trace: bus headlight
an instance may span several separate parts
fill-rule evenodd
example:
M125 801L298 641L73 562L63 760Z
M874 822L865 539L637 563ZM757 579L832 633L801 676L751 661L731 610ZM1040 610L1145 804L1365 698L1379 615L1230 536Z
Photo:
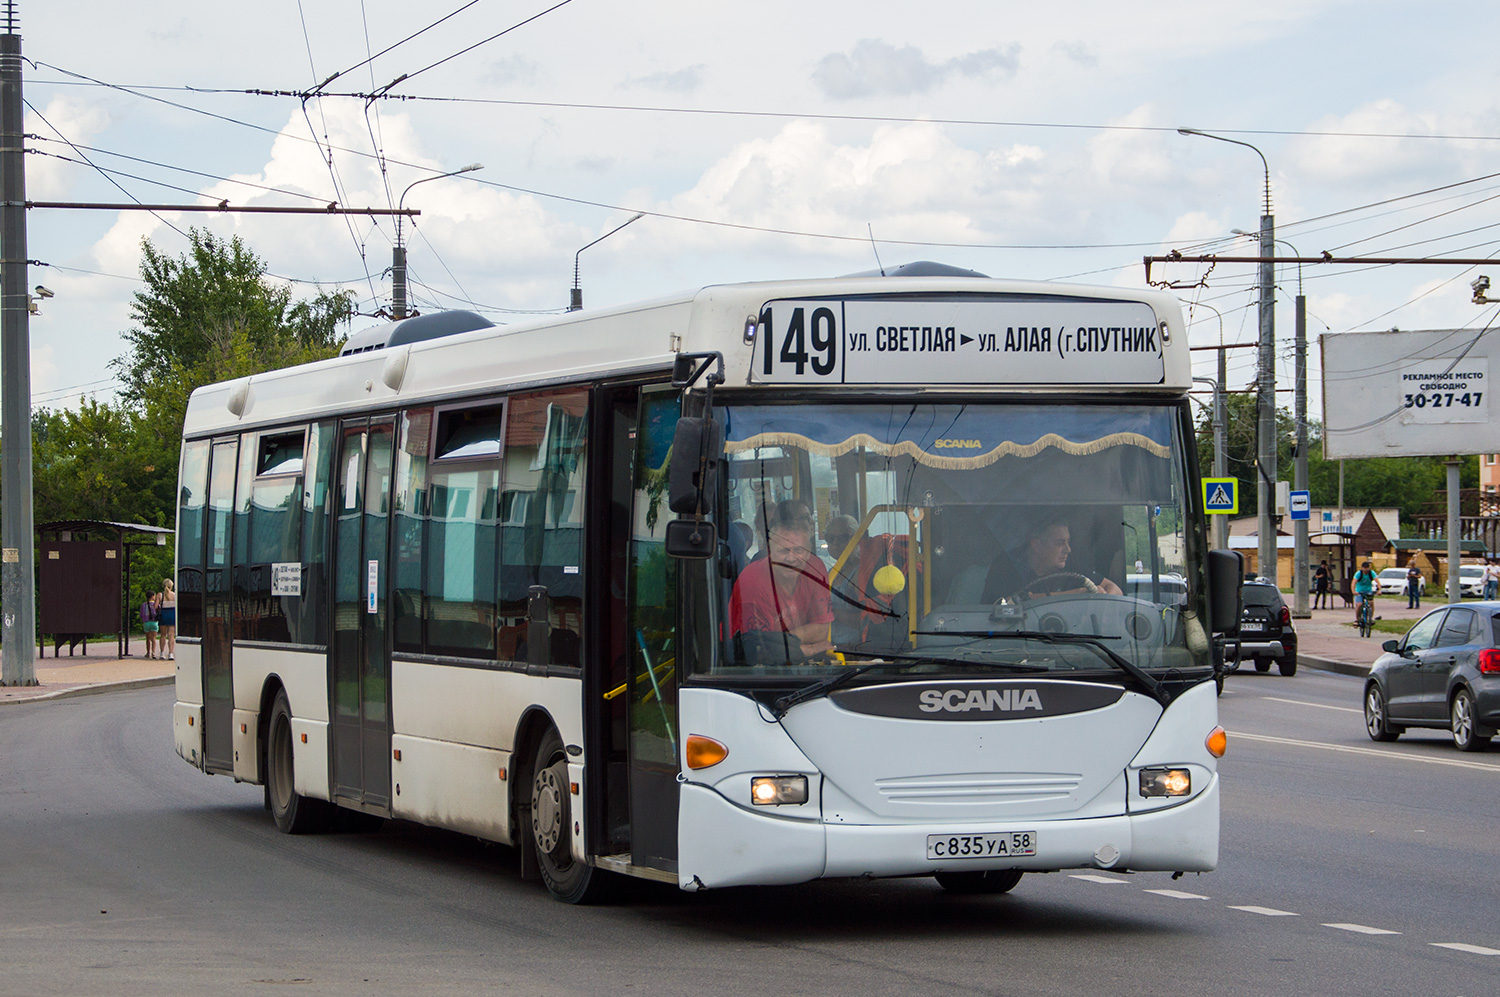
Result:
M751 781L751 798L753 805L766 806L807 803L808 797L808 781L805 775L795 776L769 776L753 777Z
M1162 797L1178 797L1190 795L1191 790L1191 776L1189 770L1185 768L1153 767L1140 770L1139 777L1140 795L1145 798Z

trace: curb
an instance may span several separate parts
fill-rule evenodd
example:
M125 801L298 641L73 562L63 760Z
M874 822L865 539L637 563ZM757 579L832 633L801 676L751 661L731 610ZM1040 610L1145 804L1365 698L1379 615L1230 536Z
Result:
M15 705L119 691L126 691L175 683L175 676L161 676L157 677L90 684L17 699L0 699L0 706Z
M1297 661L1300 667L1363 678L1369 675L1371 666L1367 664L1358 664L1303 654L1299 653Z

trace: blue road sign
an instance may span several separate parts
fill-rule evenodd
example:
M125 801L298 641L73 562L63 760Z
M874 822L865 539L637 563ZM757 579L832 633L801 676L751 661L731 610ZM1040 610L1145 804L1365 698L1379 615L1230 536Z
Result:
M1205 511L1210 514L1234 514L1238 512L1238 486L1239 482L1237 478L1203 478L1202 482Z
M1288 504L1289 518L1294 521L1303 520L1310 520L1310 491L1304 490L1289 491Z

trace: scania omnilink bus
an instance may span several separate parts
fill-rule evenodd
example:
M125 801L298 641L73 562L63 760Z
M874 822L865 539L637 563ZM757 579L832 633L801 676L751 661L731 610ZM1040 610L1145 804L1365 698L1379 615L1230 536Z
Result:
M184 422L178 529L179 640L174 728L177 753L203 771L262 786L278 827L292 833L326 828L342 810L422 822L517 846L521 867L566 902L593 898L611 872L668 881L690 890L840 877L934 876L949 890L1004 892L1030 870L1213 870L1218 854L1218 728L1209 608L1224 631L1237 619L1237 563L1207 552L1189 406L1190 359L1177 301L1164 293L996 280L938 265L915 265L893 275L713 286L684 296L498 328L473 315L413 318L355 337L343 357L198 389Z

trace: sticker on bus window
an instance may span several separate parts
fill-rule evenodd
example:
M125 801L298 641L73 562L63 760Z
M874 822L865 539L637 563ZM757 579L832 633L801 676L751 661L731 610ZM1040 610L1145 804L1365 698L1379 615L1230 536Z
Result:
M372 614L377 613L377 597L379 574L379 560L369 560L367 567L367 613Z

